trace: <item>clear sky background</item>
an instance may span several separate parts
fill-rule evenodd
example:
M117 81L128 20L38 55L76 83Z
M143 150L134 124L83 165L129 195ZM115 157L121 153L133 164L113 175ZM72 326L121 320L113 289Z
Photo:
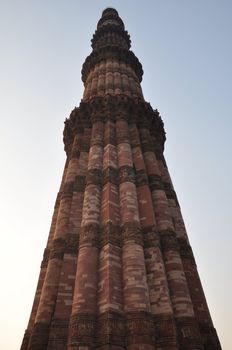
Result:
M102 12L105 7L111 6L117 9L132 39L132 49L143 65L144 75L142 86L145 98L154 108L158 108L164 121L167 134L165 154L179 200L213 320L224 350L232 350L231 330L232 252L231 226L232 170L231 158L232 102L231 86L232 82L232 50L231 46L232 22L232 0L145 0L141 1L111 0L82 1L74 0L0 0L0 34L1 38L0 73L0 107L1 125L0 132L1 180L0 193L1 233L0 274L1 278L0 299L0 348L4 350L19 349L29 317L43 253L46 243L55 200L62 174L65 158L62 140L63 122L74 107L79 105L83 90L80 73L82 64L90 51L90 41Z

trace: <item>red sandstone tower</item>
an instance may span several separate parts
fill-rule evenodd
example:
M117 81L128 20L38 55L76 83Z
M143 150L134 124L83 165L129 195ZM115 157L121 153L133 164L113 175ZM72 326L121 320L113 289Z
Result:
M163 154L165 138L163 123L158 113L144 100L140 84L143 72L141 64L130 49L130 38L116 10L110 8L104 10L92 40L92 51L83 65L82 74L85 90L79 108L75 108L65 123L64 141L67 158L61 183L56 202L51 226L29 323L20 350L88 350L92 349L135 350L217 350L221 349L209 312L177 199Z

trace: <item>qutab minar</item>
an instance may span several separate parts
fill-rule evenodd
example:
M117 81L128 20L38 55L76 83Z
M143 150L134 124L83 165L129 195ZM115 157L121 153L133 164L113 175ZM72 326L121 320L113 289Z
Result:
M164 156L165 131L159 112L144 100L140 84L143 73L142 66L130 48L130 38L116 9L108 8L103 12L92 40L92 52L85 60L82 70L82 79L85 87L82 101L65 122L64 143L67 156L60 188L58 193L33 305L27 329L20 350L88 350L92 349L133 350L219 350L221 347L211 319L175 191L173 187Z

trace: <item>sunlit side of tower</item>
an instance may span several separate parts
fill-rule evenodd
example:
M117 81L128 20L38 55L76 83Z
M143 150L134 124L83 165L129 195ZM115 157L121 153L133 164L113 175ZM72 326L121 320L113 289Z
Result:
M67 158L60 187L55 205L50 232L45 250L30 319L20 350L88 350L92 349L133 350L221 350L220 344L212 322L177 199L163 154L166 137L162 121L157 110L153 110L149 103L144 100L140 84L143 72L141 64L130 49L130 38L116 10L109 8L103 12L92 40L92 53L87 57L82 69L82 78L85 87L82 101L65 122L64 141Z

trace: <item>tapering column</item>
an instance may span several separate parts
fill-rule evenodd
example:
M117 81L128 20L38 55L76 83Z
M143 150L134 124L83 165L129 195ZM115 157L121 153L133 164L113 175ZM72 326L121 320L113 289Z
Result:
M118 119L116 122L116 131L119 171L119 179L120 183L119 187L120 199L121 223L122 229L122 252L123 274L124 311L126 316L128 349L154 349L154 332L150 306L149 294L146 275L146 271L143 248L143 240L141 228L139 220L138 203L135 182L128 124L125 119Z
M69 343L68 349L77 349L81 346L85 346L88 350L96 346L96 328L97 306L98 273L99 253L100 207L101 199L102 179L103 151L102 142L103 144L103 126L97 121L93 123L91 134L91 139L89 152L87 180L84 197L83 210L79 248L79 253L77 263L77 269L75 283L75 288L72 306L72 314L70 322Z
M75 136L71 149L71 155L68 162L67 171L65 171L65 178L62 192L60 202L52 245L51 251L49 256L48 265L39 304L29 345L29 349L40 349L47 346L51 329L51 321L55 310L58 294L60 276L64 260L64 255L66 247L68 243L69 233L69 223L71 215L71 208L73 197L73 187L75 178L78 172L78 160L72 155L78 152L78 136ZM86 138L84 134L83 139Z
M79 243L80 228L82 217L82 212L85 184L85 179L87 171L87 152L85 142L84 143L86 133L81 127L77 132L72 150L69 157L73 170L69 172L69 177L67 177L67 181L73 188L73 192L69 218L68 233L65 250L64 251L63 262L60 275L57 295L56 304L50 329L48 346L49 350L62 350L66 346L68 334L69 322L71 312L75 279L77 262L78 247Z
M190 245L181 212L178 200L172 184L171 178L164 158L162 156L159 162L159 167L165 191L168 201L170 212L174 225L178 240L183 267L188 285L195 315L198 322L201 335L204 347L204 349L220 349L220 345L216 333L216 331L213 325L202 286L197 269L196 263L193 254L192 249Z
M44 250L43 259L40 268L40 272L33 304L27 328L25 332L24 338L20 350L27 350L29 343L37 312L43 286L46 274L49 257L55 230L60 203L61 198L61 194L63 190L66 174L67 172L68 160L67 158L65 165L62 178L60 187L55 203L54 210L53 214L50 228L46 247Z
M118 161L116 144L115 123L113 118L106 121L105 125L104 142L103 169L103 185L101 211L101 222L100 241L101 249L100 253L99 270L98 301L98 341L99 349L107 349L110 343L111 349L125 349L125 325L123 311L122 278L121 245L120 222L119 190L118 185Z
M82 101L65 122L64 141L67 159L60 189L57 198L50 232L41 267L41 272L28 328L25 334L21 350L221 350L220 344L211 319L182 217L179 205L163 154L166 137L162 120L157 110L153 110L149 103L145 102L140 84L143 73L141 64L130 49L131 40L116 10L109 8L102 13L92 40L92 51L82 66L82 78L85 88Z
M148 283L149 289L151 310L154 320L156 340L156 349L178 349L175 325L172 306L170 298L165 268L160 245L160 241L154 211L151 194L153 189L152 180L156 179L156 169L154 161L154 154L147 148L143 146L143 152L141 146L139 132L136 124L130 125L130 142L132 149L133 158L136 174L136 183L139 209L140 221L142 227L144 243L144 250ZM149 179L151 185L149 187ZM147 170L145 164L147 164Z
M179 247L175 231L169 210L167 198L164 189L162 181L158 162L156 158L156 154L151 150L154 149L150 132L147 128L140 128L140 135L144 150L150 150L154 159L152 161L156 184L153 188L152 195L156 220L160 238L161 248L165 265L171 300L172 302L180 346L186 349L204 349L200 337L199 328L195 318L193 307L184 271L182 262L179 251Z

